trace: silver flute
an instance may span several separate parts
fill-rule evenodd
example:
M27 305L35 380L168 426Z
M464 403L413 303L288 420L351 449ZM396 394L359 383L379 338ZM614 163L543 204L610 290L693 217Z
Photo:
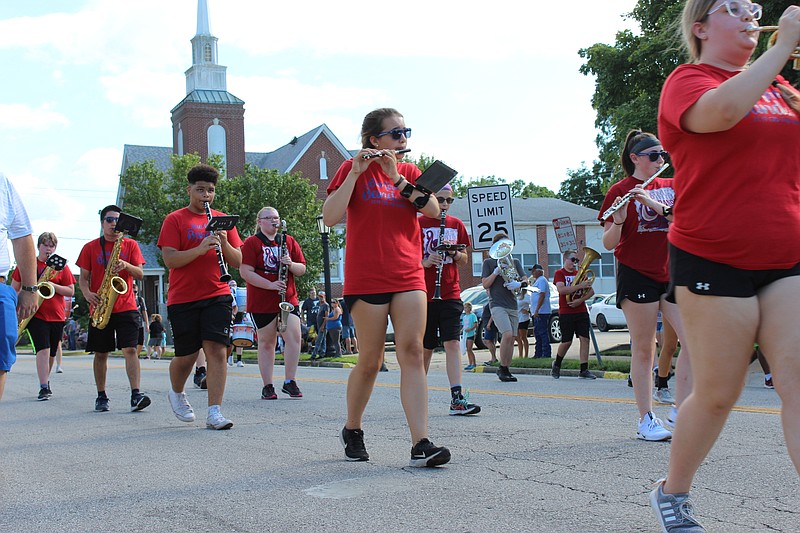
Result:
M366 160L379 157L382 157L386 154L382 151L372 154L366 154L361 157L365 160ZM410 149L406 148L407 149L403 149L395 151L396 154L400 154L407 153L411 151Z
M622 196L620 202L607 209L601 216L602 220L605 220L626 205L629 200L634 196L634 193L629 192ZM640 185L639 187L643 188L647 186L665 170L671 165L665 163L658 171Z

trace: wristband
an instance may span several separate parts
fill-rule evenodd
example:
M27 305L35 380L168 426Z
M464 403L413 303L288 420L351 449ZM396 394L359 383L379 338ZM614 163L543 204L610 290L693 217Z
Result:
M404 176L401 175L399 180L398 181L393 183L393 184L396 189L405 178L404 177Z
M664 217L666 217L670 216L673 212L673 208L669 206L665 206L662 210L662 213Z
M423 209L427 204L430 198L430 194L426 194L416 198L413 202L413 205L418 209ZM410 186L413 188L413 186L409 185Z
M35 293L38 291L38 286L36 285L31 286L21 285L21 290L26 292Z
M622 223L618 223L614 222L615 227L616 226L620 226L624 225L624 220Z

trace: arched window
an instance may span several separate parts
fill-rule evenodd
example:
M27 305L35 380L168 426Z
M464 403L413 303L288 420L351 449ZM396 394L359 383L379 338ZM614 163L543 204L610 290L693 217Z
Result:
M208 128L207 136L208 142L208 154L218 154L222 156L223 160L223 168L226 168L227 164L226 157L226 130L219 124L219 120L215 118L212 125Z
M213 61L212 48L211 44L205 44L204 47L204 61L209 63Z
M319 175L321 180L328 180L327 169L327 161L325 151L321 151L321 156L319 160Z

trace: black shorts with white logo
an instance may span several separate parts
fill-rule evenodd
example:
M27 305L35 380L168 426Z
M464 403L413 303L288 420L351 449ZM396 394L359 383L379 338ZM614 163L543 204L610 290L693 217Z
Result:
M711 261L684 251L670 244L670 275L672 282L669 292L674 292L674 286L685 286L693 294L743 298L755 296L764 287L780 279L800 275L800 263L788 269L754 270L739 269L728 265Z
M459 340L460 336L461 320L461 315L463 311L463 303L459 300L434 300L427 303L427 320L423 343L424 348L431 350L437 348L439 336L443 342L454 340Z
M109 353L116 349L135 348L137 345L139 329L139 324L141 317L138 310L131 310L112 314L106 327L102 329L98 329L93 327L90 322L86 347L87 352Z
M33 342L33 345L36 352L47 349L50 349L49 357L55 357L57 353L58 344L62 339L64 326L65 322L46 322L33 316L29 322L27 328Z
M588 313L585 312L581 313L559 314L559 323L562 335L562 342L570 342L575 336L589 339L590 318Z
M252 320L255 325L257 330L262 328L268 325L274 321L279 314L280 313L251 313ZM299 306L294 306L294 309L290 313L300 318L300 313Z
M658 302L662 296L668 292L668 282L660 282L642 274L636 270L621 263L618 263L617 280L617 291L616 306L621 309L621 304L623 300L627 299L635 303L647 303ZM667 299L672 303L675 301Z
M176 304L168 306L168 315L172 328L175 351L175 356L184 356L193 354L201 348L204 341L212 341L226 346L230 344L232 306L230 294L198 301Z

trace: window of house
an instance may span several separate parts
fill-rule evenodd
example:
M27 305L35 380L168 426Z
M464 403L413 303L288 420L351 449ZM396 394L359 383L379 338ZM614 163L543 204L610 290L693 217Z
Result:
M483 252L478 252L472 251L472 270L473 276L480 278L482 276Z

